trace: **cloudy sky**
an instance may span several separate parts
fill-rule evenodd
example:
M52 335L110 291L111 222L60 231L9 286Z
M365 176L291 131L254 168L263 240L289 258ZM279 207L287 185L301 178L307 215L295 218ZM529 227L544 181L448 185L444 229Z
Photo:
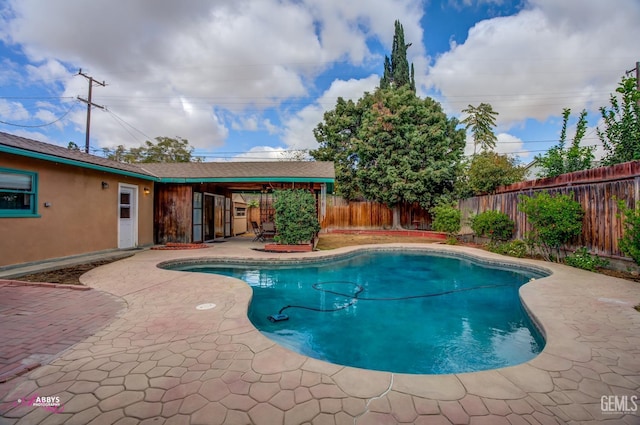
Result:
M526 163L558 141L563 107L573 108L573 122L584 107L588 110L590 127L583 144L597 144L598 107L606 105L622 76L640 60L640 0L424 0L199 0L179 1L136 0L115 2L111 0L0 0L0 131L65 146L71 141L85 146L86 106L76 98L87 98L89 81L78 74L79 70L107 86L93 85L93 101L106 109L92 109L91 149L96 150L123 145L133 148L159 136L186 138L206 160L282 158L282 152L318 147L311 131L340 97L356 99L379 84L385 55L390 52L396 18L404 25L409 60L414 63L419 95L437 98L450 116L459 116L466 106L486 102L498 112L498 151L515 153Z

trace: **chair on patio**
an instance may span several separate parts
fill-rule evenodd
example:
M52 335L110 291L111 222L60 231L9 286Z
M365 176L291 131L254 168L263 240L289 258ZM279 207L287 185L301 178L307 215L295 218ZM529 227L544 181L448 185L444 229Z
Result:
M261 229L257 222L253 221L251 221L252 229L255 235L253 242L258 241L264 242L265 238L263 229Z
M276 234L276 230L275 225L273 222L263 222L262 225L262 232L263 238L273 239Z

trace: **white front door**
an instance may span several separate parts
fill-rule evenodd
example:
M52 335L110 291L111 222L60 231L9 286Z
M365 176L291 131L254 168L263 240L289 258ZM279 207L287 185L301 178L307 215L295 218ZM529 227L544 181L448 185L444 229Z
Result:
M118 212L119 216L118 229L118 248L122 249L129 248L137 247L137 219L138 211L137 206L138 190L137 186L119 184L119 191Z

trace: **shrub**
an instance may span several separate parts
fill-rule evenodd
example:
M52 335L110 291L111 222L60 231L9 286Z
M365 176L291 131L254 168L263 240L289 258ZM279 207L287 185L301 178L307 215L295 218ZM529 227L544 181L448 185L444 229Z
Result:
M619 212L618 216L624 218L623 226L624 228L623 236L619 241L619 247L622 252L633 259L636 264L640 265L640 202L636 203L636 209L628 208L623 200L619 200L617 201Z
M468 187L474 195L494 192L498 186L511 184L523 180L526 169L517 165L517 159L512 156L500 154L492 151L483 151L473 157L466 173Z
M514 257L521 258L525 257L528 249L526 242L522 240L514 240L506 242L497 242L489 244L489 250L496 253L510 256Z
M441 204L431 208L432 220L432 228L437 231L444 232L447 234L447 243L455 243L457 235L461 227L461 220L462 216L460 211L452 205L446 204Z
M470 224L471 228L477 236L484 236L490 238L492 242L511 240L515 227L515 223L510 219L508 215L498 211L489 210L481 213L473 217Z
M275 223L278 234L274 238L276 242L284 244L297 244L306 242L312 240L320 230L320 225L318 221L316 207L315 198L309 191L303 190L282 190L274 192L275 199L274 203L275 215Z
M594 256L590 255L586 247L580 247L571 255L569 255L564 259L566 264L570 266L587 270L594 271L598 268L607 267L610 261L601 258L596 255Z
M559 261L560 248L582 232L582 220L584 212L580 204L567 195L560 195L552 196L546 192L541 192L532 197L521 196L518 208L526 214L532 230L526 235L533 245L538 248L543 257L548 261L552 260Z

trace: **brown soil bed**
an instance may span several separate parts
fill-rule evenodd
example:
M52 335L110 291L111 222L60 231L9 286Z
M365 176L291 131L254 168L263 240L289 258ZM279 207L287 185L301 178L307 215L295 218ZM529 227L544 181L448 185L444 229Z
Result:
M620 278L636 282L640 282L640 275L627 272L607 269L598 269L597 272L608 276Z
M79 279L81 275L94 268L122 259L122 258L102 260L89 263L67 267L60 269L36 273L16 278L15 280L31 282L41 282L62 284L81 285Z

